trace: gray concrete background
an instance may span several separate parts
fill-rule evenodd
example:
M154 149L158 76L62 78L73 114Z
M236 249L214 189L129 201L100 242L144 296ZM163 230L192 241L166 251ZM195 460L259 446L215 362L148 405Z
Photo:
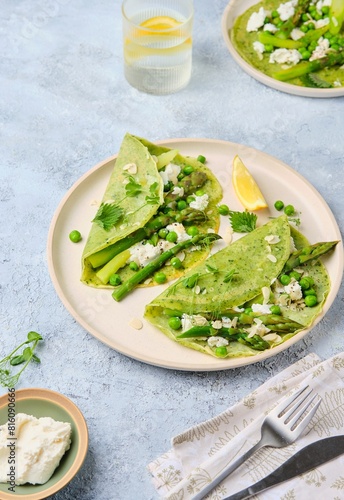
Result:
M68 487L54 496L54 500L121 500L154 499L156 495L144 466L169 448L171 436L220 412L294 361L313 351L324 358L344 350L343 286L326 317L307 337L286 351L264 362L225 372L197 373L169 371L132 360L103 345L79 326L62 305L51 283L46 262L46 244L49 225L60 200L75 181L98 162L116 153L126 131L155 140L179 137L205 137L227 140L256 148L284 161L311 182L329 204L342 231L344 227L344 152L343 148L344 98L312 99L288 95L264 86L243 72L231 58L222 39L220 23L227 0L196 0L193 73L190 85L179 93L163 97L147 96L129 87L123 77L120 2L107 0L88 2L84 0L2 0L0 4L1 25L0 102L1 165L0 170L1 231L0 235L1 289L1 331L0 356L23 340L30 329L40 332L46 339L38 351L43 363L28 368L17 387L44 387L64 393L79 406L88 423L90 436L89 451L84 467Z

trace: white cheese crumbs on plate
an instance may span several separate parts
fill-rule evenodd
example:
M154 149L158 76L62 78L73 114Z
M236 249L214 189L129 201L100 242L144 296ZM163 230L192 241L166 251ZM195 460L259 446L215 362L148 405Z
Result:
M270 54L269 63L288 64L294 65L297 64L302 58L302 57L299 51L295 49L292 49L280 48L275 50Z
M208 194L206 194L199 196L195 195L195 200L190 203L189 206L194 209L199 210L205 210L205 209L208 205L209 201L209 197Z
M258 31L258 29L262 27L264 25L264 21L266 17L266 13L263 7L261 7L258 12L256 12L252 13L248 21L246 29L249 32Z
M302 32L299 28L295 28L291 31L290 35L291 39L296 41L297 40L298 40L304 36L304 32Z
M218 330L222 328L222 321L220 320L216 320L211 322L211 325L213 328Z
M265 51L265 45L258 41L254 41L256 42L253 42L253 48L257 54L259 59L262 60L263 58L263 54Z
M295 7L297 4L298 0L290 0L289 2L283 3L276 9L280 16L281 21L285 21L287 20L294 15L295 11Z
M172 194L180 197L183 197L184 193L184 189L183 187L175 186L172 192Z
M175 223L170 224L165 228L170 232L175 232L177 235L177 241L178 243L183 242L192 238L192 236L188 235L183 225L183 224L175 222Z
M178 178L177 178L181 170L181 167L177 165L171 163L166 166L164 170L159 171L159 173L163 181L164 185L169 184L167 183L171 181L175 186L178 182Z
M285 292L289 295L292 301L298 300L302 299L302 290L300 285L296 280L292 279L290 283L284 287Z
M228 341L228 340L222 337L216 336L211 336L213 337L209 337L207 342L210 347L220 347L227 346L229 342Z
M134 318L129 321L129 326L137 330L139 330L143 328L143 324L141 320L137 318Z
M266 23L263 28L264 31L268 31L272 33L276 32L278 29L274 24L270 23Z
M123 170L126 171L131 174L135 175L137 172L137 165L134 163L129 163L124 166L123 165Z
M312 53L310 58L308 59L311 61L325 57L330 47L330 43L328 39L321 37L320 37L318 41L318 44L315 49Z
M256 313L265 314L271 314L270 307L269 305L265 304L252 304L252 311Z

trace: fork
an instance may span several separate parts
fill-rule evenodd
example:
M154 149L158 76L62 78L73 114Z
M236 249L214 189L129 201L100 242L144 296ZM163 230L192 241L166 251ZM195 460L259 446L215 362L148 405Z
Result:
M321 397L316 394L312 395L313 389L309 389L309 384L283 400L267 414L262 424L261 431L261 437L258 443L241 456L226 466L221 473L208 484L198 493L191 500L200 500L230 474L246 461L250 456L263 447L269 446L279 448L284 447L294 442L300 436L312 419L318 408L321 402ZM319 396L318 400L313 406L313 401Z

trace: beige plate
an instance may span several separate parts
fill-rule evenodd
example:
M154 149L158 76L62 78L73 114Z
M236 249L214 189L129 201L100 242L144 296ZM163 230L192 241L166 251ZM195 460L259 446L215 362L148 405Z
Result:
M50 417L58 421L70 422L72 426L72 443L70 448L63 457L58 467L48 482L42 485L31 485L15 486L15 494L8 491L8 485L0 483L0 496L1 500L12 500L21 498L27 500L40 500L52 495L60 490L68 484L78 472L82 465L86 456L88 448L88 432L86 423L82 414L71 400L59 393L47 389L32 388L28 389L20 389L15 392L15 413L24 413L38 417ZM9 406L8 393L0 397L0 425L5 424L8 420L8 412Z
M258 3L258 0L231 0L224 12L222 19L222 32L225 42L230 53L234 59L242 68L246 72L255 79L268 86L283 92L300 96L322 98L344 96L344 87L325 89L317 89L298 86L276 80L266 75L249 64L238 54L231 41L228 30L231 29L237 17L245 12L250 7Z
M119 303L112 299L110 290L90 288L80 282L81 256L97 207L94 202L100 203L114 164L115 156L102 162L86 173L75 183L62 200L54 216L50 227L47 250L49 271L56 290L64 305L76 320L92 335L111 347L130 357L147 363L172 369L206 371L229 369L257 362L283 351L306 335L309 330L305 330L279 346L251 357L220 360L184 347L169 339L157 329L143 319L145 305L160 293L166 285L136 290ZM270 207L280 197L299 209L302 214L301 230L311 242L342 239L333 215L326 203L312 185L291 168L271 156L248 147L224 141L203 139L175 139L161 142L171 148L179 149L182 154L196 157L201 154L207 157L207 165L212 169L224 188L224 202L233 210L243 210L233 191L230 178L232 160L237 153L255 177ZM334 299L340 286L343 269L343 250L341 245L337 245L335 252L325 261L332 281L332 287L322 315L317 318L317 323L328 310ZM267 209L258 212L259 223L267 222L269 216L279 215L273 208L271 212ZM75 228L83 234L83 241L77 244L70 242L68 235ZM139 318L144 324L140 331L128 325L133 318ZM228 218L221 217L220 235L224 235L229 225Z

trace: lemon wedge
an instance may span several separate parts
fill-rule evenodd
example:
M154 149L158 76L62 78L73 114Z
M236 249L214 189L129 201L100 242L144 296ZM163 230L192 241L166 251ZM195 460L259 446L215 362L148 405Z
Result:
M140 25L141 27L148 28L158 31L169 29L178 26L182 23L171 17L167 16L156 16L143 21Z
M242 205L248 210L253 211L265 208L268 206L256 182L237 154L233 161L232 181L235 192Z

